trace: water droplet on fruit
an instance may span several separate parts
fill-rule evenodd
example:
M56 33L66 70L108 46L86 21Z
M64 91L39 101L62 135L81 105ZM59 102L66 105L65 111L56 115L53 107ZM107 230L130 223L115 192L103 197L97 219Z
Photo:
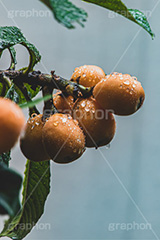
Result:
M85 109L86 112L89 112L90 110L89 106L88 108L87 106Z
M137 83L138 82L134 80L134 84L136 85Z
M81 104L82 107L85 107L86 105L85 101L84 103L83 101Z
M83 150L79 149L78 153L79 155L82 151Z
M63 118L62 121L64 123L68 120L65 118Z
M125 85L129 85L131 83L127 80L123 82Z
M36 126L34 125L32 125L31 130Z
M54 122L53 124L54 126L58 126L58 122Z
M73 119L72 118L69 114L67 115L69 120Z
M137 81L137 78L135 76L131 77L136 81Z

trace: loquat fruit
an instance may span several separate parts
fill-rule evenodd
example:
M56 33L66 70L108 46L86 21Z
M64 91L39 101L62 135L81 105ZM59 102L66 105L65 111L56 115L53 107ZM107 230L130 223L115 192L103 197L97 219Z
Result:
M79 67L75 68L74 72L71 77L71 80L78 83L78 84L82 85L86 87L92 87L96 85L104 76L105 78L105 74L104 72L100 67L92 65L86 65Z
M89 97L91 98L83 99L78 99L75 104L73 110L73 118L77 119L81 128L82 128L84 133L86 137L86 147L97 147L106 145L110 143L113 138L115 133L116 125L115 120L113 114L103 109L102 108L93 97Z
M70 95L66 96L61 93L63 92L58 92L55 94L53 94L53 101L54 105L60 114L61 113L70 114L72 113L72 109L74 104L74 97Z
M20 107L12 101L11 100L0 97L0 154L8 151L14 146L17 141L20 134L23 128L25 123L25 119L22 111Z
M45 125L42 132L43 142L47 152L51 159L58 163L67 163L71 162L75 160L81 156L85 149L85 137L83 133L83 132L78 125L78 122L72 118L69 114L65 114L57 113L50 117L48 121L46 121Z
M134 77L132 77L128 74L114 73L110 75L108 75L104 78L94 87L93 94L98 103L105 109L111 110L113 112L118 115L129 115L135 113L142 105L145 98L145 94L140 82Z
M23 136L21 136L20 143L20 147L22 152L25 156L27 158L30 160L38 162L41 161L49 160L50 159L47 153L46 152L42 142L42 130L44 126L45 122L43 122L42 118L42 114L36 115L38 114L33 114L29 119L27 122L24 132Z

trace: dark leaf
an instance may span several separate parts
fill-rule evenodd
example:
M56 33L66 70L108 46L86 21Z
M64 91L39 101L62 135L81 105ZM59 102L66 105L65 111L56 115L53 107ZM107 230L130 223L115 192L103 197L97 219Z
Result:
M50 190L50 163L49 161L39 162L32 162L28 160L26 166L24 183L23 184L23 194L22 207L21 211L17 212L19 213L12 218L11 218L7 221L1 234L0 233L0 237L4 236L19 240L24 238L32 229L39 219L43 213L44 209L45 202Z
M0 156L0 165L2 163L6 164L7 167L9 165L10 157L10 151L6 153L2 153Z
M22 179L20 175L14 171L8 168L5 164L1 163L0 164L0 214L7 214L11 216L12 217L18 212L20 208L19 197L19 192L21 187Z

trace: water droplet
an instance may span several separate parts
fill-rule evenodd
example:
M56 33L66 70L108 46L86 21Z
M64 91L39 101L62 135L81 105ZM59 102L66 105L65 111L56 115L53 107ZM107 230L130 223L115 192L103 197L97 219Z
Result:
M81 75L84 77L86 77L86 74Z
M110 147L110 143L106 145L106 148L109 149Z
M135 76L131 77L136 81L137 81L137 78Z
M88 66L84 65L83 68L86 69L87 67Z
M86 107L85 110L87 112L91 111L90 110L90 108Z
M133 87L130 91L131 96L133 93Z
M58 126L58 122L54 122L53 124L54 126Z
M127 87L126 92L129 92L131 90L128 88Z
M84 103L83 101L81 104L82 107L85 107L86 105L85 101Z
M138 82L134 80L134 84L136 85L137 83Z
M79 149L78 154L81 154L82 150L83 149Z
M67 115L69 120L73 119L72 118L69 114Z
M131 83L127 80L123 82L125 85L129 85Z
M64 123L68 120L65 118L63 118L62 121Z
M134 89L136 86L135 84L132 85Z

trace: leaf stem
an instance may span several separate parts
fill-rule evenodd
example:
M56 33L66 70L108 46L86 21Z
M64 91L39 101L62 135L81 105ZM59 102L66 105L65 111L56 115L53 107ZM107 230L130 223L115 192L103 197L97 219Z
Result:
M32 100L28 94L27 88L25 87L23 83L18 84L15 82L16 85L20 90L24 96L27 102L33 103L32 102ZM39 112L35 105L31 107L29 107L29 113L30 117L33 113L39 114Z

